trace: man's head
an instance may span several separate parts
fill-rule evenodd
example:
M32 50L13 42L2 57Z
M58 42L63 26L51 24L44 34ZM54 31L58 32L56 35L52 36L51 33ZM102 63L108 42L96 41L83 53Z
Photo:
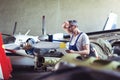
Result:
M62 26L66 32L71 33L77 32L75 31L78 29L78 25L76 20L69 20L65 21L62 25Z
M74 33L78 26L77 21L75 20L68 20L69 25L68 30L70 33Z
M69 24L69 26L74 26L78 27L77 21L75 20L68 20Z

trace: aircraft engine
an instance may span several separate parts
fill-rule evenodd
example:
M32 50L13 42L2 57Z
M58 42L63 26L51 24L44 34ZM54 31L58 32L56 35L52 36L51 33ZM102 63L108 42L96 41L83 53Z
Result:
M27 40L27 41L21 44L21 46L25 51L27 54L33 55L33 49L32 45L35 44L35 40L31 38L30 38L28 39Z

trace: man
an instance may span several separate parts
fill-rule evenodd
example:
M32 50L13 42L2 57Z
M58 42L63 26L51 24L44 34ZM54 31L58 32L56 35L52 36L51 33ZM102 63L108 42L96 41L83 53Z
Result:
M63 29L70 34L71 38L70 39L69 45L69 49L65 51L68 53L76 53L81 55L82 56L88 56L90 52L90 46L89 48L90 43L89 38L86 33L83 32L78 29L78 25L76 20L67 20L69 21L65 21L62 25Z

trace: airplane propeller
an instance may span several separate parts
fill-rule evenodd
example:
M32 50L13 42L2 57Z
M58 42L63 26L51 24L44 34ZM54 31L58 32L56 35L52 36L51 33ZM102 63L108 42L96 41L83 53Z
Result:
M21 44L21 46L25 51L27 54L33 54L33 47L32 49L33 44L35 44L36 43L34 39L31 38L27 39L27 41L25 43Z

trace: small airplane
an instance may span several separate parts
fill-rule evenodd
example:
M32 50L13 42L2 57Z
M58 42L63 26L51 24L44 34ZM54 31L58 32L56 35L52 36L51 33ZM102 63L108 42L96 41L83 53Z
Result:
M63 39L63 34L59 33L61 34L58 33L53 35L48 36L50 35L45 35L45 33L43 32L44 34L41 36L32 36L27 34L31 31L29 30L24 34L15 34L17 22L15 22L15 24L14 28L13 33L12 35L7 34L3 34L1 35L5 35L9 37L4 38L4 48L6 52L6 53L8 56L11 55L18 55L23 57L18 61L25 60L25 59L27 60L29 59L35 67L34 63L34 59L36 58L34 54L33 53L33 48L36 49L38 49L41 55L42 54L43 54L47 52L48 53L47 57L45 56L44 56L40 59L44 59L44 61L45 59L44 64L48 64L46 65L51 64L49 65L53 64L55 64L50 62L55 62L55 63L61 58L59 57L64 55L60 52L56 50L59 48L64 48L65 46L65 44L66 43L60 42L65 40L60 40L61 38ZM25 47L27 43L28 44L32 47L29 49L24 49L24 45ZM45 39L49 39L49 38L51 39L46 41ZM50 53L52 52L52 56ZM53 54L54 52L55 54L54 56ZM21 62L25 64L27 63Z
M39 52L41 52L41 49L44 53L47 52L51 53L51 50L54 54L54 52L57 53L57 49L63 47L61 48L65 47L65 44L64 43L60 44L62 43L54 37L56 37L56 34L49 37L52 39L52 41L41 41L44 39L48 39L48 36L50 35L46 35L45 32L42 33L44 34L41 36L32 36L27 34L31 31L29 30L24 34L18 33L20 34L15 34L17 23L16 21L15 24L14 28L13 33L12 35L7 34L3 34L1 35L6 35L7 37L3 39L4 43L4 48L6 52L6 53L8 56L11 55L20 55L25 57L29 57L29 58L33 59L36 57L31 53L33 53L32 49L35 48L35 49L39 49ZM29 45L33 47L29 49L25 49L23 48L26 43L29 44L31 44ZM54 61L53 59L57 57L52 57L50 56L48 60L48 57L43 57L46 59L44 60L50 61L49 59L53 60L52 62ZM53 42L52 42L53 40L54 39L57 41ZM43 27L43 31L44 31L44 29ZM59 59L58 56L57 59Z
M37 64L38 63L34 64L36 62L34 62L36 58L35 54L34 56L34 51L35 49L40 50L36 52L41 55L42 55L42 57L40 57L40 64L43 65L43 64L46 65L50 65L54 64L53 65L57 63L63 55L61 52L57 52L58 47L59 48L61 48L65 47L65 44L60 42L53 42L41 41L37 42L39 41L36 42L33 38L29 38L29 36L26 37L28 37L27 42L25 39L24 41L26 42L22 42L23 40L20 41L20 39L15 39L19 41L16 43L16 40L14 43L4 44L4 47L7 55L19 55L24 57L19 60L19 61L27 59L26 60L32 61L29 63L34 65L34 68ZM30 45L30 49L29 46L26 50L24 47L28 45ZM48 56L43 56L43 55L47 53L47 55L50 55ZM39 67L42 68L42 66ZM36 69L38 68L37 66ZM23 61L22 63L24 63ZM26 63L25 64L26 66Z
M8 56L11 55L16 55L23 56L19 61L19 62L25 60L27 60L32 61L28 64L36 66L35 65L37 64L34 64L34 61L36 57L35 56L33 53L33 49L38 49L40 54L43 54L44 55L44 53L48 53L46 54L50 56L43 56L40 58L45 60L44 61L44 62L39 63L42 64L47 65L51 64L49 65L53 64L57 64L55 63L60 60L60 56L64 56L63 55L62 53L57 51L58 48L62 48L65 47L65 44L60 42L56 42L40 41L35 41L34 39L39 40L35 38L37 37L35 37L33 38L33 37L25 35L26 36L22 35L18 35L13 43L4 44L4 46L6 53ZM26 44L30 44L30 46L33 46L29 49L24 49L24 46L26 46ZM28 63L27 64L23 62L21 62L22 64L27 65ZM20 38L24 38L24 40L22 39ZM55 55L52 54L54 53Z
M27 34L31 31L29 30L24 34L18 33L20 34L15 34L16 25L17 23L15 22L14 30L13 31L13 35L6 34L2 34L7 36L9 36L3 39L4 43L4 48L5 46L6 53L11 53L11 50L16 50L18 54L22 55L26 56L24 55L30 54L28 53L32 51L30 50L25 50L21 48L24 46L20 46L26 43L28 43L34 47L34 48L36 47L42 49L48 49L46 50L50 49L49 50L53 49L51 50L59 48L61 45L61 44L65 45L64 44L63 42L67 42L67 40L63 40L63 33L57 33L53 35L51 35L45 36L47 35L43 36L45 35L41 36L32 36ZM43 40L43 39L47 39L45 40ZM41 41L41 37L42 39ZM50 38L47 38L48 37ZM18 52L19 51L21 52Z
M9 37L4 38L3 42L4 40L4 45L6 49L6 53L11 53L10 50L11 48L11 50L15 50L19 51L19 49L20 49L22 44L27 43L31 44L31 45L35 44L40 46L43 45L41 46L45 45L47 47L45 48L44 46L44 49L49 49L50 50L54 48L55 49L57 49L59 46L56 47L55 45L59 45L57 44L59 43L61 47L61 44L65 45L64 44L63 42L65 42L65 43L69 41L62 38L67 35L63 35L63 33L57 33L52 35L48 34L46 34L45 25L45 16L43 16L42 19L42 35L38 36L34 36L28 35L30 31L29 29L25 34L18 33L20 34L15 34L17 25L17 22L15 22L15 23L12 35L6 34L2 34L7 36ZM25 54L26 56L26 53L29 54L27 53L31 51L29 50L25 50L21 49L22 50L21 55ZM51 46L48 48L48 45L51 45L53 46ZM41 49L41 48L43 49L42 47L38 47Z

